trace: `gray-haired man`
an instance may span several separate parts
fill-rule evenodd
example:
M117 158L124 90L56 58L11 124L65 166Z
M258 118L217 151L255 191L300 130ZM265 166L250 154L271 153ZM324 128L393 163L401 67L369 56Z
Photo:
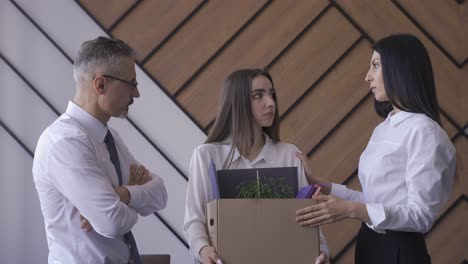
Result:
M138 252L133 236L130 230L136 224L139 214L145 216L166 207L167 195L162 179L149 171L134 159L117 133L106 126L110 117L125 117L134 98L140 97L136 80L134 51L121 40L99 37L83 43L78 53L73 67L76 86L76 94L73 100L69 102L66 112L45 130L38 141L33 166L33 174L36 188L38 192L44 218L49 249L49 263L140 263Z

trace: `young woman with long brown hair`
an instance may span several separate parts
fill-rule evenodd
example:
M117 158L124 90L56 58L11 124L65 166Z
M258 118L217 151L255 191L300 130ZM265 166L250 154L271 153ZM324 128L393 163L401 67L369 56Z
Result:
M272 167L298 167L298 187L308 186L302 163L295 155L298 150L294 145L281 142L279 136L279 116L276 96L272 78L266 71L257 69L246 69L233 72L225 79L219 104L216 120L205 143L195 149L190 163L188 188L184 228L184 232L190 247L192 255L199 261L205 264L217 263L218 258L215 248L210 245L205 225L206 221L205 208L207 203L212 200L210 181L208 175L209 164L212 159L217 169L225 169L267 168ZM321 234L321 248L322 254L317 258L316 263L328 263L328 249Z

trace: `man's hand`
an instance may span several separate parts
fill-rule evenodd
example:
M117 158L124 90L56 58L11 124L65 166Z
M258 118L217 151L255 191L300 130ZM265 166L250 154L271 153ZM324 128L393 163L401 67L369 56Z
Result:
M142 165L139 166L133 163L130 167L130 177L128 186L129 185L142 185L146 183L152 179L153 178L149 175L149 171Z
M139 166L133 163L130 167L130 176L128 186L137 185L142 185L146 183L152 179L153 178L149 175L149 171L143 166ZM114 190L119 197L122 202L128 205L131 199L131 196L127 188L123 186L119 186L114 189Z
M128 205L130 201L131 197L129 191L123 186L119 186L114 189L114 190L119 197L121 202L122 202Z
M82 229L87 232L91 231L93 229L92 226L87 219L80 214L80 218L81 222L80 226L81 228Z
M200 256L203 264L217 264L219 259L219 258L214 247L210 246L204 246L200 251Z

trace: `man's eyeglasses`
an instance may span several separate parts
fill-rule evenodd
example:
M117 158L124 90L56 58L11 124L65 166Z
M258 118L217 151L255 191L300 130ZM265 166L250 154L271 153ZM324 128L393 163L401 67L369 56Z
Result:
M138 84L138 82L136 80L130 81L123 80L115 77L114 76L106 75L101 75L101 76L109 78L120 81L129 85L133 87L131 88L137 88Z

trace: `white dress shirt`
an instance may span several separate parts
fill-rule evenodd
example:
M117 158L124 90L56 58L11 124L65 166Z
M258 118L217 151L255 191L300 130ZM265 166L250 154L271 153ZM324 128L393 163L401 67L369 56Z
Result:
M38 141L33 164L33 175L44 218L49 251L49 263L128 263L130 256L130 249L123 239L123 235L132 229L138 218L138 214L145 216L166 207L167 196L163 181L159 176L151 174L152 180L141 186L126 186L131 196L129 205L123 204L113 189L119 185L117 174L104 141L108 128L87 112L72 102L69 102L66 112L44 131ZM124 185L128 183L130 174L130 164L139 164L129 152L117 132L111 130L118 153ZM89 233L80 228L80 213L89 221L93 228Z
M372 222L369 227L380 233L385 233L386 230L416 232L425 233L432 227L436 217L448 199L451 193L456 164L456 153L453 145L444 130L434 121L425 115L401 111L390 113L387 119L376 127L366 148L360 157L358 174L363 192L348 189L343 185L333 184L331 194L344 199L359 201L366 204L368 214Z
M199 252L203 246L209 245L209 240L206 229L206 205L209 201L213 200L210 181L208 174L209 164L212 159L218 171L222 168L231 147L231 143L227 140L224 142L201 145L194 150L189 169L189 177L184 226L184 234L189 244L192 255L197 259L200 260ZM241 169L260 168L283 167L298 167L298 184L299 188L303 187L308 185L303 166L300 160L296 157L297 147L293 145L281 142L275 143L265 134L266 142L263 148L257 157L252 162L235 151L232 162L228 169ZM321 242L320 247L329 257L329 251L321 230L320 234Z

